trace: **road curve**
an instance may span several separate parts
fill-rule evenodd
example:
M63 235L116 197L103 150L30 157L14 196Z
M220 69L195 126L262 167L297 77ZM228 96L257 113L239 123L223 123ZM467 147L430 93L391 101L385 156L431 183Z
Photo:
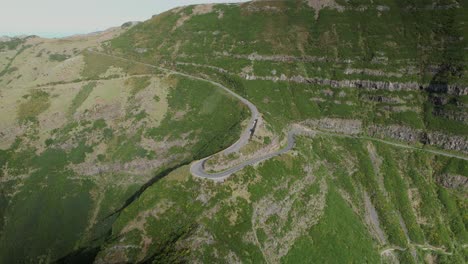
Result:
M319 131L297 127L293 127L288 133L286 146L278 151L245 161L226 170L221 172L211 173L206 173L204 166L207 160L214 155L210 156L192 163L190 169L191 174L196 177L204 178L221 181L227 178L231 175L241 170L246 167L283 154L291 150L295 144L295 135L304 135L317 133L340 137L358 138L376 141L397 147L428 152L439 155L466 160L468 161L467 157L435 150L425 149L408 145L388 141L381 139L371 138L364 136L352 136ZM246 128L243 131L238 141L229 147L222 151L225 154L237 152L248 143L250 136L250 129L255 120L259 118L259 113L257 107L252 103L223 85L219 83L184 73L158 66L136 61L121 57L100 52L91 50L88 51L130 62L137 63L163 71L171 74L178 75L191 79L207 82L217 87L222 89L239 100L248 107L251 113L250 121Z
M289 151L294 147L295 143L295 136L299 134L303 134L307 132L297 129L293 129L289 131L287 138L287 145L283 148L278 151L245 161L226 170L221 172L211 173L207 173L204 169L204 164L210 157L205 158L201 160L195 162L191 164L190 170L191 174L197 177L210 179L215 180L223 180L227 178L231 175L241 170L246 167L260 162L283 154Z
M259 112L256 106L252 103L243 97L234 92L225 86L219 83L209 80L194 76L184 73L164 68L148 64L144 65L155 67L160 70L173 74L183 76L187 78L207 82L225 91L240 101L250 109L251 117L248 124L242 133L238 141L233 144L224 150L222 151L226 155L232 153L237 152L244 146L248 143L250 136L250 132L251 126L255 120L259 118ZM206 160L207 158L203 159Z
M225 86L219 83L184 73L158 66L146 63L136 61L125 58L89 49L87 51L98 54L130 62L136 63L160 70L164 72L185 77L191 79L207 82L223 90L240 101L250 109L251 116L248 124L241 134L239 140L224 150L222 151L225 155L239 151L244 146L249 142L251 125L259 118L259 111L255 105L245 98L239 95ZM209 174L204 171L204 163L212 156L209 156L201 160L193 162L190 170L194 176L211 179L223 179L249 165L255 163L253 159L234 167L224 172L213 174ZM258 158L258 162L275 156L274 153L265 156L265 158ZM290 148L282 153L291 149L294 144L293 142Z
M239 151L240 149L248 143L250 136L250 129L255 120L259 118L259 112L256 106L252 103L243 97L234 92L225 86L219 83L191 75L173 70L158 66L146 63L140 62L117 56L93 50L88 49L87 51L106 56L111 57L125 61L136 63L143 65L163 71L171 74L183 76L187 78L201 81L209 83L225 91L234 97L239 100L248 107L251 113L251 117L249 123L242 133L238 141L223 151L225 155Z

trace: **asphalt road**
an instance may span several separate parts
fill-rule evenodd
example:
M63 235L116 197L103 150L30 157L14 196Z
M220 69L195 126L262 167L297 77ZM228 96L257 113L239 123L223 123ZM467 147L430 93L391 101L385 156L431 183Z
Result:
M198 177L211 179L216 180L223 180L227 178L231 175L241 170L246 167L260 162L283 154L289 151L294 147L295 143L295 135L305 133L299 130L294 129L289 131L287 139L287 145L282 149L276 152L271 153L255 158L248 160L233 167L227 170L221 172L213 173L207 173L204 169L204 163L211 157L208 157L199 161L194 162L191 166L190 171L194 176Z
M209 80L187 74L158 66L141 62L130 60L125 58L104 53L92 50L88 51L130 62L138 63L153 68L172 74L183 76L187 78L207 82L223 90L240 101L250 109L251 116L248 124L241 134L239 140L223 151L224 155L237 152L248 143L250 136L250 130L255 120L259 118L259 112L256 106L252 103L223 85L219 83ZM245 167L260 161L270 158L280 154L273 153L260 158L247 161L232 168L224 172L212 174L206 173L204 170L204 164L211 156L198 161L193 162L190 170L193 175L197 177L220 180L226 178ZM283 153L291 149L295 142L291 142L291 147L283 152ZM290 138L294 141L293 137Z
M300 134L304 135L312 133L324 134L332 136L355 138L360 138L379 142L397 147L421 151L429 152L434 154L466 160L468 160L467 157L441 151L421 148L397 143L380 139L371 138L363 136L352 136L300 128L301 127L295 127L289 131L287 138L287 144L285 147L278 151L245 161L231 168L221 172L211 173L207 173L204 168L205 162L213 156L210 156L192 163L190 169L191 174L197 177L221 181L227 178L231 175L241 170L246 167L283 154L293 149L295 142L295 136ZM183 76L192 79L207 82L222 89L239 100L248 107L251 113L251 117L248 125L243 131L238 141L223 151L224 154L228 154L237 152L248 143L250 136L250 130L255 120L259 118L259 113L257 107L252 103L223 85L216 82L158 66L150 64L139 62L116 56L90 50L92 52L126 61L137 63L161 70L168 73Z

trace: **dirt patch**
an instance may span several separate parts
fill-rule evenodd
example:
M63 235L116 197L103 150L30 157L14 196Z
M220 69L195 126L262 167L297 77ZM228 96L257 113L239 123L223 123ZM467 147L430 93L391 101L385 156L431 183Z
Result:
M182 26L186 21L190 20L193 16L207 14L213 12L213 10L214 4L206 4L204 5L198 5L193 8L192 12L193 13L189 15L183 14L181 16L177 21L175 25L172 30L174 31L178 28ZM182 10L178 10L176 12L178 13Z
M318 19L319 13L320 10L323 9L328 8L335 9L341 12L344 11L344 7L338 4L333 0L306 0L307 4L315 10L315 19Z

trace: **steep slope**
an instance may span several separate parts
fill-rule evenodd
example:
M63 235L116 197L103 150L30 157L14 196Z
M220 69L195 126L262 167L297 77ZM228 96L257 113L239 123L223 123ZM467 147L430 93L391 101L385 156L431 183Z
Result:
M193 185L204 184L189 179L187 183L168 181L148 191L147 198L135 203L136 208L148 208L150 214L129 209L114 227L113 234L124 239L110 243L98 256L98 261L176 261L189 260L231 262L252 260L271 262L360 262L377 262L379 258L389 262L465 262L466 222L463 211L466 207L466 184L459 185L455 191L440 182L446 179L451 182L466 179L466 161L402 148L390 142L398 141L418 147L434 147L457 152L462 156L467 153L467 117L466 42L466 2L349 1L335 3L317 12L304 1L256 1L238 5L216 5L194 6L172 10L143 23L112 41L107 51L137 60L161 64L223 83L255 104L263 116L262 130L254 137L252 146L231 157L218 156L206 163L210 171L222 170L258 154L276 148L284 142L278 134L286 130L288 125L298 122L329 135L339 134L338 138L325 136L312 139L310 148L317 154L287 154L273 160L303 158L309 161L302 165L287 163L299 176L302 185L291 184L293 172L284 172L270 160L258 165L271 173L262 175L260 168L244 170L234 175L227 185L203 188L193 195ZM313 164L311 157L318 157L329 169L326 184L315 183L327 198L304 196L296 202L295 189L307 188L307 165ZM152 198L160 190L179 188L186 185L188 196L179 203L172 199ZM174 211L188 215L167 232L166 218ZM261 198L251 199L256 190L248 187L250 180L264 188ZM195 209L181 209L180 204L196 203ZM273 226L267 231L263 227L256 231L257 222ZM267 210L265 219L259 221L258 210ZM114 250L133 244L124 254ZM295 210L311 210L301 218ZM160 231L171 236L155 241L153 237L161 237ZM207 195L214 196L212 205L205 200ZM369 141L364 138L381 138L387 141ZM333 221L341 217L350 225ZM277 199L268 196L280 189ZM341 207L345 204L351 210L349 214ZM338 216L336 210L346 215ZM290 223L297 218L300 223ZM340 242L354 239L360 241Z
M188 6L175 9L133 26L126 25L101 34L61 40L26 39L1 42L0 63L5 67L0 76L0 182L0 262L36 262L157 263L164 262L373 263L462 263L466 262L467 226L468 83L466 65L468 1L400 1L394 0L364 1L292 1L255 1L241 4ZM254 135L246 146L228 156L221 152L206 161L204 169L211 172L221 171L285 146L289 129L299 126L309 132L300 137L292 150L237 172L221 184L193 177L185 165L218 152L237 140L241 129L249 128L248 111L240 101L212 83L219 82L254 104L260 112ZM187 73L183 76L167 72L159 66Z
M115 218L115 212L127 204L146 188L148 182L156 181L165 170L214 153L236 139L245 110L237 101L207 82L162 72L150 66L125 61L87 50L98 49L101 43L120 33L123 29L116 29L102 34L55 40L32 38L24 39L15 48L11 41L6 43L5 53L10 54L5 73L1 78L0 155L0 198L1 208L0 263L51 262L97 239L103 238ZM224 112L232 112L231 116L224 116Z
M97 263L139 262L181 262L185 261L212 262L323 263L362 262L375 263L383 260L391 262L396 259L404 263L420 263L432 259L442 263L463 263L466 253L465 247L467 236L464 217L466 206L466 185L461 193L453 189L446 189L436 183L437 179L449 175L466 175L466 162L441 157L416 151L406 151L377 142L324 135L318 135L312 138L301 138L295 150L287 154L242 171L222 185L191 178L186 167L175 171L146 191L141 198L125 210L114 224L112 236L120 238L108 242L98 255Z

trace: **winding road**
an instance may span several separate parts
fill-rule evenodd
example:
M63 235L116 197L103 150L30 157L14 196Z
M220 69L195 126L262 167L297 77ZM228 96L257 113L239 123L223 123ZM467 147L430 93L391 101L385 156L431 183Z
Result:
M190 171L194 176L198 177L211 179L216 180L223 180L227 178L234 173L239 171L246 167L260 162L283 154L289 151L294 147L295 143L295 136L297 135L307 133L298 129L293 129L288 132L287 144L285 147L278 151L245 161L226 170L221 172L213 173L207 173L204 169L204 164L211 156L195 162L191 166ZM249 130L247 130L247 135L249 135Z
M277 151L255 158L245 161L226 170L221 172L211 173L206 172L204 166L207 160L216 154L194 162L191 164L190 171L193 176L203 178L221 181L246 167L283 154L293 149L295 145L295 138L297 135L318 134L322 134L330 136L352 138L363 139L382 143L402 148L427 152L439 155L466 160L468 161L468 157L437 150L428 149L402 144L390 141L363 136L353 136L309 129L295 126L289 131L287 137L287 145L283 148ZM234 92L225 86L219 83L184 73L151 64L140 62L121 57L92 50L87 51L122 60L147 66L170 74L179 75L191 79L207 82L225 91L239 100L248 107L251 113L249 124L243 131L238 141L229 147L222 151L225 155L237 152L249 142L250 134L250 126L260 115L256 106L248 100Z

